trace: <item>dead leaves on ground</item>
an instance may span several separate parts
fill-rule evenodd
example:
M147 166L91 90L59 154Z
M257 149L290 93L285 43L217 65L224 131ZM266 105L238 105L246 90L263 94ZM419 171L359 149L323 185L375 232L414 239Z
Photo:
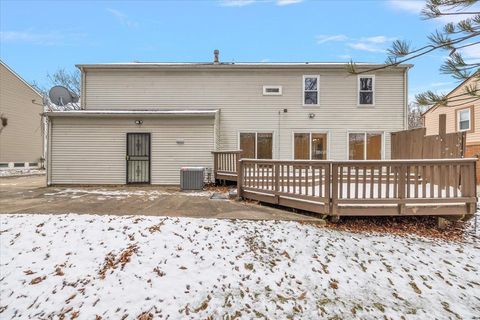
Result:
M332 229L357 233L383 233L399 235L416 235L424 237L458 241L462 240L466 234L468 224L461 222L453 222L444 230L438 230L435 217L342 217L338 223L328 223L327 226Z
M42 276L44 277L37 277L31 280L30 284L33 285L35 285L41 282L46 279L46 276Z
M111 269L116 269L120 265L122 271L126 263L130 262L131 256L138 251L138 246L135 244L131 244L118 255L117 256L112 252L108 253L105 259L104 264L100 270L99 275L101 279L105 279L107 271Z

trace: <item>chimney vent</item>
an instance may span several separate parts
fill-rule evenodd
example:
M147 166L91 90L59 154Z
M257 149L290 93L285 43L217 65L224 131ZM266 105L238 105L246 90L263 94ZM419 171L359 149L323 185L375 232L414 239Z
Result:
M216 49L214 51L214 64L218 64L219 62L219 51L220 50Z

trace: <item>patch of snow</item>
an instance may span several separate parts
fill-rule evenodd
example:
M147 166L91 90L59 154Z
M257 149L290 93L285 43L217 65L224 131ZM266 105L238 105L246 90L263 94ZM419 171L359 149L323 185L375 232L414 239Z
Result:
M63 190L59 189L55 189L56 192L45 193L45 196L57 196L62 197L77 198L81 197L85 195L98 195L97 200L105 200L113 198L120 200L135 196L148 198L151 202L161 196L166 196L175 195L195 197L209 197L214 193L210 191L186 192L176 191L178 192L172 192L156 190L127 190L91 189L72 189L68 188Z
M22 176L35 175L43 175L45 174L45 170L35 169L0 169L0 177Z
M326 229L294 222L262 221L239 221L141 216L55 215L0 215L0 318L57 318L63 315L67 318L90 319L100 316L104 319L119 318L135 319L144 312L150 313L156 318L231 318L235 316L246 319L265 317L271 319L299 318L312 319L328 318L397 319L456 318L473 319L480 314L479 296L480 246L472 239L460 243L429 239L376 234L358 234Z

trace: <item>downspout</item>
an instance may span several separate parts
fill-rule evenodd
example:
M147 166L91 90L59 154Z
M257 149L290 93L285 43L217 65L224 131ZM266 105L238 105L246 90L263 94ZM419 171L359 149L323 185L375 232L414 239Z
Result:
M51 172L52 168L51 163L51 154L52 148L51 144L52 136L52 130L53 124L51 120L47 115L46 119L48 127L47 147L47 159L46 157L47 164L46 169L47 167L47 186L50 186L52 182L51 179Z
M281 128L281 112L279 109L278 114L278 124L277 137L276 141L277 147L277 159L280 159L280 146L281 132L280 134Z
M404 130L407 130L408 128L408 112L409 114L408 105L408 71L410 67L406 67L404 71Z
M86 77L85 70L82 68L80 68L81 74L81 94L80 109L86 109L86 98L85 100L86 94Z

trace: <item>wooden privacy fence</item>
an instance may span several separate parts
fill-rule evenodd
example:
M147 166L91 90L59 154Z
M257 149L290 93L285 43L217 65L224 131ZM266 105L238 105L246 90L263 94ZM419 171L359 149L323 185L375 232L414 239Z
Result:
M475 159L410 160L370 161L292 161L241 159L238 163L238 193L241 197L318 213L337 216L354 215L472 215L476 209Z
M439 134L426 136L426 128L419 128L396 132L391 133L391 159L432 159L463 158L465 154L466 132L460 132L446 133L446 117L442 114L439 121Z

